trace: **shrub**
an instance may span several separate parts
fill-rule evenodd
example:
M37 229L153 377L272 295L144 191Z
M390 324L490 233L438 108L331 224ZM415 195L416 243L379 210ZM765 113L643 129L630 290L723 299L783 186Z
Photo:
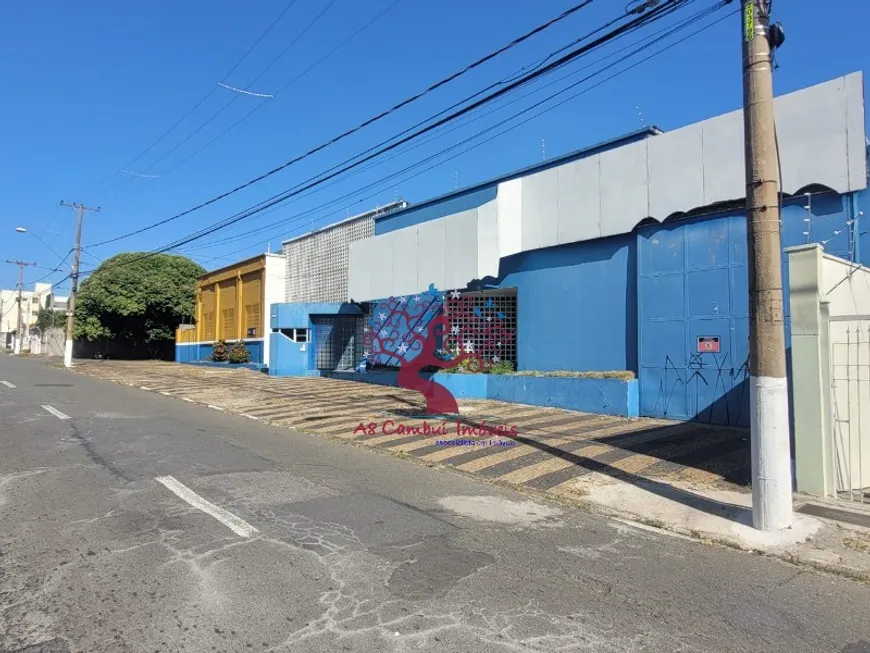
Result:
M228 358L229 362L235 364L248 363L251 359L251 354L248 348L242 343L236 343L229 349Z
M491 366L488 371L491 374L501 375L502 374L510 374L514 372L514 367L512 361L499 361Z
M217 362L223 362L228 360L228 350L227 343L222 339L214 343L212 352L210 356L210 360Z

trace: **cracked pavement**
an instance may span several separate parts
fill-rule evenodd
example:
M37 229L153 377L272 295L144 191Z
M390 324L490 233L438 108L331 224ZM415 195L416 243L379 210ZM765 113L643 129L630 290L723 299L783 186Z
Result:
M358 447L351 447L57 369L27 358L0 357L0 376L17 387L0 389L0 653L234 651L314 651L576 652L870 652L869 587L859 583L790 566L776 560L706 545L549 503L437 469L423 468ZM172 476L197 495L257 529L245 538L154 480ZM61 420L42 407L48 404L71 419Z

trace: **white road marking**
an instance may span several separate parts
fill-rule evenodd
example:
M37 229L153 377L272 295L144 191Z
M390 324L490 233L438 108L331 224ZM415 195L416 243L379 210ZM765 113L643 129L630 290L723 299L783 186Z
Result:
M17 388L16 387L15 385L5 380L1 381L0 382L1 383L8 388L13 389Z
M69 416L58 410L50 405L42 405L41 407L48 412L54 416L61 420L67 420L71 419Z
M163 476L155 479L187 503L218 520L239 536L247 538L258 532L258 529L224 509L211 503L194 492L171 476Z

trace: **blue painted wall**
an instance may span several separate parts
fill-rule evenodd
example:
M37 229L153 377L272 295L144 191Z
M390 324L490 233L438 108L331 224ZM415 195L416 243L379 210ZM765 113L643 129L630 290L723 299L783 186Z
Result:
M638 417L637 380L624 381L617 379L598 379L493 375L487 379L487 399L543 406L547 406L593 413L630 417Z
M561 370L598 371L637 369L635 238L632 234L521 253L502 260L500 286L518 288L518 327L517 340L519 369L547 371Z
M452 374L436 373L431 378L447 388L456 398L477 399L490 399L531 405L553 407L592 413L629 417L638 417L638 385L636 380L544 377L474 374ZM327 374L330 377L389 386L396 386L396 372L345 373Z
M175 361L181 363L190 363L207 360L213 349L213 343L192 343L176 345ZM264 339L245 339L244 343L251 353L251 363L264 364ZM238 341L231 340L226 342L230 345Z
M638 287L640 336L640 403L642 415L747 426L749 422L748 387L748 297L746 221L742 210L695 219L675 221L638 230ZM861 261L865 255L854 240L848 222L853 214L852 198L829 193L787 200L783 208L781 234L783 248L810 242L822 242L827 253ZM791 368L787 255L782 255L787 362L789 375ZM697 353L697 341L698 336L720 336L720 353Z
M310 348L309 344L296 343L280 332L272 332L270 336L270 364L268 372L270 376L303 376L310 368L309 364ZM304 327L292 327L296 328L306 328Z
M311 315L361 315L360 309L348 303L280 303L271 305L270 323L271 329L290 328L311 328L310 319Z
M269 374L276 376L295 376L316 373L315 356L317 345L317 335L320 330L315 330L311 317L343 315L353 316L362 314L360 309L348 303L282 303L271 305L270 324L273 331L270 335L270 365ZM309 329L310 343L295 343L277 330L290 328Z

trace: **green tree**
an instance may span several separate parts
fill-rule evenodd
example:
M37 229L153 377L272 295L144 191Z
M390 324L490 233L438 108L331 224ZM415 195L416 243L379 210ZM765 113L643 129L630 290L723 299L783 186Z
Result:
M184 321L193 321L196 278L206 270L186 257L166 254L150 255L143 253L123 253L105 260L82 284L76 299L74 337L94 340L106 338L127 340L132 347L152 349L161 341L174 339L176 327Z
M43 307L39 309L37 320L37 326L42 332L53 327L63 327L66 323L66 312L59 310L53 310Z

